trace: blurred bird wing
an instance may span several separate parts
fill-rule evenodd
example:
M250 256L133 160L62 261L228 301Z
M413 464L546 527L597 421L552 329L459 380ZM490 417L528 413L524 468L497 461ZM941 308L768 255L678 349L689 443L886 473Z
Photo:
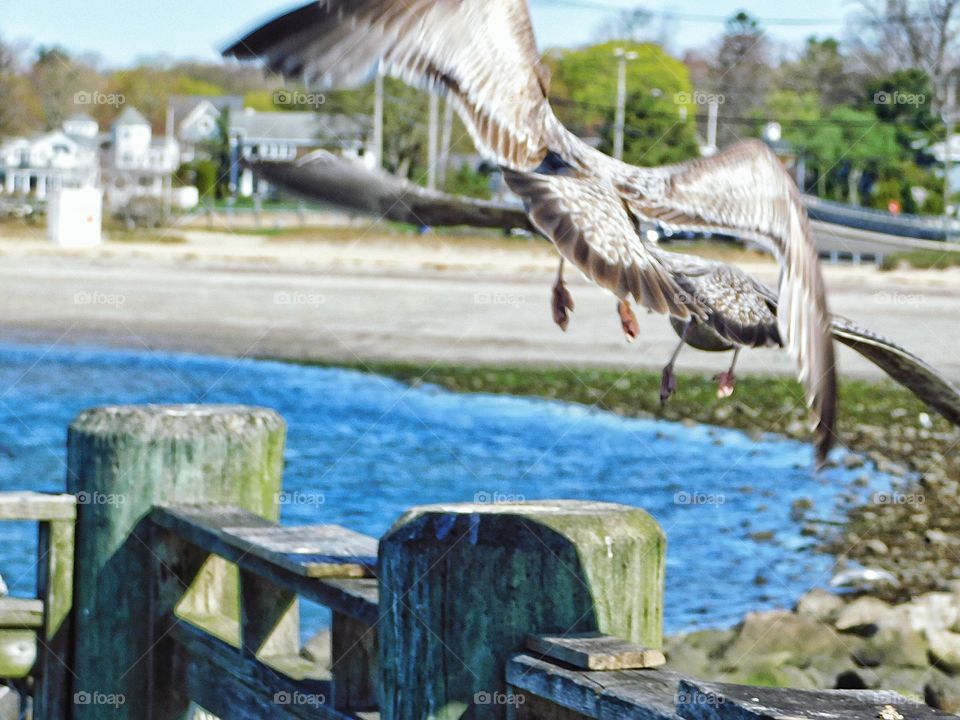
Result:
M480 152L498 163L519 170L536 168L546 154L544 117L550 115L546 97L548 81L545 69L541 65L525 0L319 0L279 17L256 29L224 51L224 55L244 59L260 59L271 70L285 76L301 77L310 85L333 87L352 86L369 79L379 64L388 73L417 87L444 89L455 104Z
M800 378L815 421L814 429L819 461L824 460L835 439L836 407L836 381L835 358L822 274L807 218L793 182L772 152L760 142L744 142L716 156L651 170L647 169L622 170L617 186L629 208L637 215L676 230L728 234L760 243L780 261L778 324L788 350L798 363Z
M648 309L686 319L693 313L702 317L702 310L691 296L680 288L667 270L638 236L636 228L616 190L593 178L584 180L572 175L547 175L515 172L505 169L504 177L512 191L524 200L530 220L542 234L554 243L561 255L578 267L589 279L623 299L630 296Z
M960 390L938 371L923 360L884 337L860 327L845 319L834 318L832 325L834 337L840 342L852 348L878 366L887 374L955 425L960 426Z

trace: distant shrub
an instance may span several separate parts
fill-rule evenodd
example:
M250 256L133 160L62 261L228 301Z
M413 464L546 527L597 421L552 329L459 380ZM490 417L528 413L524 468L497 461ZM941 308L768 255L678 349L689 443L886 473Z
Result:
M933 250L914 250L916 251L901 252L885 255L881 264L881 270L889 271L894 270L904 265L917 269L927 269L942 270L952 267L960 267L960 252L949 250L941 252Z

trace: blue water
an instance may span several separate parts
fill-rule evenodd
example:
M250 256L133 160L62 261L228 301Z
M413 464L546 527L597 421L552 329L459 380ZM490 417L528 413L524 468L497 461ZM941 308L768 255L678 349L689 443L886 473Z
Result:
M335 522L378 537L404 509L417 504L490 498L578 498L620 502L644 507L660 522L668 536L666 631L735 623L747 610L790 605L806 590L829 581L832 558L811 552L811 542L789 516L793 499L810 497L820 518L832 514L856 473L836 467L814 478L809 445L772 437L756 441L737 431L621 417L577 405L504 396L455 394L427 385L413 387L374 375L269 362L72 348L56 349L0 345L0 489L63 490L65 474L65 428L83 408L110 403L228 402L264 405L280 411L289 424L284 489L292 501L281 510L284 524ZM36 527L28 523L0 523L0 572L17 595L34 593ZM872 486L856 490L863 496L889 485L889 479L876 474ZM304 618L313 625L323 621L316 608L307 608ZM751 534L772 531L773 542L751 539Z

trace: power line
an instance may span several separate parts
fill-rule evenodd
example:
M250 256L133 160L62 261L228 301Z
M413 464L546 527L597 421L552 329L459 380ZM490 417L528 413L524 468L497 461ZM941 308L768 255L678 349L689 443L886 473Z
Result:
M614 4L584 0L530 0L535 5L548 5L559 6L610 13L628 12L630 8ZM671 10L649 10L647 14L664 19L685 22L712 23L727 24L732 17L706 14L676 12ZM840 25L845 21L840 18L761 18L750 16L761 25L776 26L809 26Z

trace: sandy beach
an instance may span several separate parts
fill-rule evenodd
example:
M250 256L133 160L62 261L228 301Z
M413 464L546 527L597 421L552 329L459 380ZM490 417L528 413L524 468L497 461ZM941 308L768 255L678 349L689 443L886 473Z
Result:
M49 245L39 232L8 232L0 241L0 328L6 341L67 345L86 344L257 357L277 357L331 361L405 360L430 363L478 363L661 368L677 340L666 319L641 314L641 338L629 345L620 332L613 299L571 272L568 280L577 306L566 334L550 322L549 296L557 262L553 249L539 240L436 236L414 237L358 227L345 238L329 234L278 236L195 230L177 231L180 242L108 242L92 250L65 250ZM833 266L825 268L833 311L883 333L930 360L952 378L960 379L960 335L957 331L960 270L880 272L872 267ZM745 353L740 366L744 373L793 373L791 361L777 349ZM685 349L677 365L681 371L720 371L730 358ZM843 374L860 377L880 376L870 363L843 349L840 361ZM760 258L751 258L746 268L768 283L776 283L777 266Z

